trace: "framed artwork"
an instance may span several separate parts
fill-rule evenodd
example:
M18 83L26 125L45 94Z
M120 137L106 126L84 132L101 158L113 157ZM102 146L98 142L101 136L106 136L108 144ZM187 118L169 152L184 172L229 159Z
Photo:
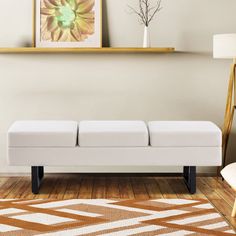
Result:
M94 48L98 48L102 47L102 0L33 0L33 47L54 48L56 47L61 48L84 48L89 47Z

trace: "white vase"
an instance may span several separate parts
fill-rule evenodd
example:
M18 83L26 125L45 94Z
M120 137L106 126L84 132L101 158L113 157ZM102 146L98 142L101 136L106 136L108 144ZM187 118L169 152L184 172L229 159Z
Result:
M143 44L143 48L146 48L151 47L150 40L150 38L149 27L145 26L144 29L144 33Z

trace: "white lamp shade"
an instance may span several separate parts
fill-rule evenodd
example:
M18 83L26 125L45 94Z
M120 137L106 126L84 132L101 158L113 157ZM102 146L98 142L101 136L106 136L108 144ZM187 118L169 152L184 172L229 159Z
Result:
M213 42L213 57L215 58L219 58L232 59L236 58L236 34L217 34L219 35L214 35Z

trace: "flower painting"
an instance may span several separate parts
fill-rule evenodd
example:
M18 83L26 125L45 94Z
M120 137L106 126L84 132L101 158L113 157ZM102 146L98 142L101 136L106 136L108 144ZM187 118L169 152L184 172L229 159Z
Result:
M36 0L35 11L36 9L36 16L35 23L36 27L35 32L35 47L101 47L101 0Z

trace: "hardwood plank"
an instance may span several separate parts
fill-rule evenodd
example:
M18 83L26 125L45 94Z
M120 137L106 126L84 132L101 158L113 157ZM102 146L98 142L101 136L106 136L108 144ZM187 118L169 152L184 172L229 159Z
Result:
M22 177L20 181L15 187L9 194L7 197L10 198L25 198L25 194L29 191L31 194L31 183L30 178L26 177ZM33 193L32 196L29 198L31 199L35 198L34 197Z
M146 188L145 185L143 178L139 177L132 177L131 179L133 192L134 192L135 199L143 200L144 199L149 199L149 196Z
M9 178L7 177L0 177L0 187L7 182Z
M160 190L164 198L178 198L176 194L172 188L169 184L168 180L166 179L168 178L156 178L156 180L160 188Z
M92 194L92 198L95 199L101 199L106 198L106 178L104 177L96 177L94 181L94 185Z
M233 206L235 199L235 195L233 191L228 188L224 187L222 187L222 183L221 183L217 181L213 178L205 178L201 180L204 181L210 188L215 190L215 192L231 206Z
M111 199L119 199L120 197L119 182L117 177L111 177L106 179L106 198Z
M12 190L13 192L13 190L21 180L21 177L11 177L1 186L0 191L0 198L8 198L7 196L9 195Z
M207 198L215 207L230 224L234 227L236 227L236 224L235 219L232 218L231 215L232 208L231 207L223 197L217 191L217 187L219 183L217 183L209 182L209 179L205 178L200 178L199 180L200 184L200 188ZM221 187L224 192L223 187L223 186L221 186ZM211 187L214 186L214 188Z
M49 198L56 199L64 199L64 197L67 185L67 179L64 177L60 177L62 178L58 177L55 186L53 190L50 194Z
M212 200L211 201L211 202L222 216L236 229L236 218L232 218L231 216L232 208L228 205L226 201L223 200L225 199L214 199Z
M208 199L206 197L198 187L196 190L196 192L193 197L195 199Z
M229 193L234 195L234 191L232 189L227 183L227 182L222 180L222 178L210 177L206 177L201 180L205 181L211 188L220 188L224 187L223 188L228 190L232 193Z
M35 195L33 194L34 195L36 199L46 199L50 198L50 196L52 192L55 188L56 184L58 180L58 178L50 176L45 176L41 185L40 191L39 194ZM31 185L30 188L30 192L28 196L30 196L32 194L31 190Z
M119 183L120 197L122 199L133 199L135 198L131 182L131 179L127 177L123 177L119 179Z
M161 192L160 188L156 180L154 179L156 178L151 177L149 178L145 178L144 180L146 189L149 196L149 198L157 199L159 198L163 198L163 196Z
M198 187L203 194L210 200L218 200L222 198L217 194L218 193L214 190L216 189L211 189L208 184L204 181L204 178L199 178L198 181Z
M4 191L6 188L6 192L7 190L8 185L10 190L9 180L10 182L10 177L0 177L0 194L0 198L3 198L4 197L3 193L4 195ZM1 190L2 188L3 190L2 192Z
M78 196L78 198L83 199L90 199L92 198L92 194L94 185L94 178L90 177L83 177L82 180L79 193Z
M168 182L171 187L179 199L180 198L189 199L193 199L193 195L190 194L187 187L184 182L183 178L175 178L173 179L169 179Z
M68 180L68 181L66 189L64 196L64 199L77 199L79 194L81 185L82 179L79 175L72 175L74 176L69 179Z

